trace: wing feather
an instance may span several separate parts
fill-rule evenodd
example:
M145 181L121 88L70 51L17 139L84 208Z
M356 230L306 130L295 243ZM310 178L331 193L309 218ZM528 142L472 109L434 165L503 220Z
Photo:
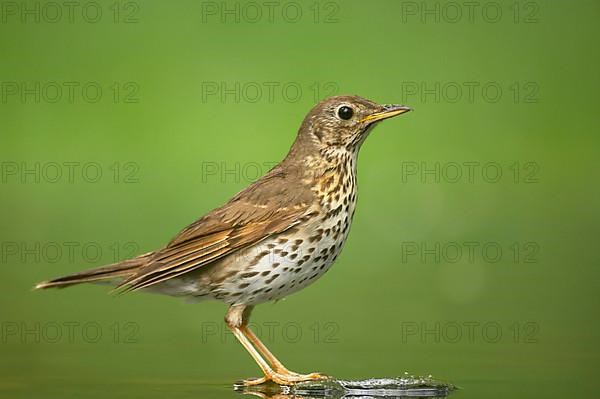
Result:
M195 270L242 249L256 244L268 237L285 231L299 224L310 209L312 194L311 190L303 191L294 196L289 196L285 175L280 172L276 173L272 172L241 192L222 207L214 210L182 231L163 249L155 252L150 262L117 286L116 290L123 292L139 290Z

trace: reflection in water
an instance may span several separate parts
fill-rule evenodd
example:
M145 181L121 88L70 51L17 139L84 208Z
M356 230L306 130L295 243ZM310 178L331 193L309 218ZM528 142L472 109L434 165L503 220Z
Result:
M251 395L265 399L292 399L330 398L334 399L347 398L443 398L456 388L451 384L436 380L430 377L415 377L406 375L398 378L377 378L352 381L331 379L323 381L313 381L299 384L290 387L273 384L265 384L260 386L246 387L242 385L235 385L236 391L244 394Z

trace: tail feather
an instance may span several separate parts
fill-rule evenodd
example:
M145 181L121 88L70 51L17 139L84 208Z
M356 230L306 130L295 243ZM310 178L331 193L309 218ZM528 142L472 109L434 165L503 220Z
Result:
M37 289L58 288L64 288L73 285L84 283L90 283L116 279L130 276L136 272L139 268L148 264L148 260L155 253L151 252L125 261L76 273L39 283L33 288Z

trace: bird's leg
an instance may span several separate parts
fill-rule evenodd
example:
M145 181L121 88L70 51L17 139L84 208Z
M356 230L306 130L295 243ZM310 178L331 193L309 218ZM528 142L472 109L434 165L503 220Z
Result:
M256 348L271 364L277 373L283 375L290 376L301 381L324 379L328 377L319 373L312 373L304 375L293 372L287 369L260 340L247 325L242 325L241 330L248 339Z
M283 365L266 347L247 326L249 317L252 307L240 305L233 305L229 309L225 318L226 323L236 337L250 354L259 366L263 372L264 377L258 379L246 380L243 383L248 386L253 385L258 385L270 381L274 382L281 385L290 385L304 381L323 379L327 377L317 373L313 373L306 375L299 374L289 371ZM261 355L261 353L270 361L275 370L273 370Z
M275 371L285 374L290 374L292 373L279 361L253 332L247 325L242 325L241 329L244 334L248 339L264 357L270 362L273 367Z
M250 313L251 309L241 305L232 305L229 309L226 315L225 320L227 326L252 357L261 369L264 375L262 378L248 380L244 380L244 384L248 386L253 385L258 385L269 381L274 373L268 363L264 360L241 330L244 320L243 314L246 312Z

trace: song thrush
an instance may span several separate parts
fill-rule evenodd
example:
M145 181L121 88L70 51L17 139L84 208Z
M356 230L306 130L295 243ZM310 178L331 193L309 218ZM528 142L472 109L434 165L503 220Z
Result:
M153 291L169 295L220 300L230 305L224 321L261 368L265 377L244 381L248 385L259 384L270 380L283 385L326 377L317 373L303 375L288 371L247 326L251 310L257 304L282 298L309 285L325 273L339 254L348 234L357 199L356 161L360 147L377 122L407 112L410 108L399 105L381 105L357 96L336 96L324 100L315 106L304 119L294 143L285 159L260 179L236 195L224 205L212 211L180 232L166 247L122 262L39 283L36 288L64 287L75 284L110 280L116 283L116 290L123 292L142 290Z

